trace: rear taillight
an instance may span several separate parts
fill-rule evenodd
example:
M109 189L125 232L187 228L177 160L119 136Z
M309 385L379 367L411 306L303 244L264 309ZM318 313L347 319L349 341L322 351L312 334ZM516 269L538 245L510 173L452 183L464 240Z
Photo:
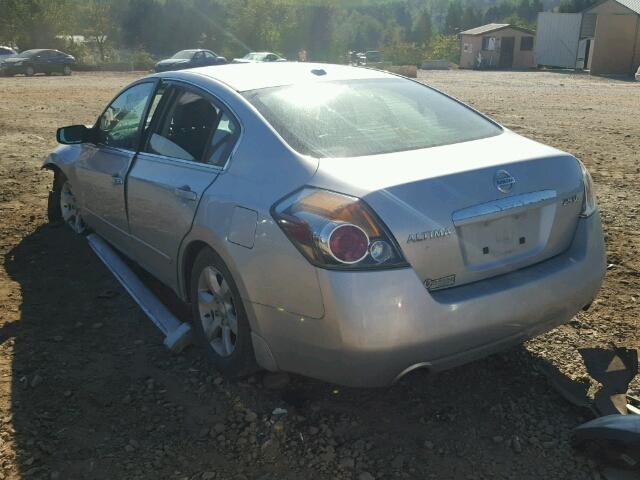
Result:
M580 216L583 217L588 217L592 214L597 210L597 202L592 178L588 171L581 161L579 163L581 168L582 174L584 193L582 208Z
M289 239L312 264L325 268L348 269L363 269L403 267L407 265L395 241L384 224L364 202L357 198L320 189L308 187L294 193L272 207L272 215Z

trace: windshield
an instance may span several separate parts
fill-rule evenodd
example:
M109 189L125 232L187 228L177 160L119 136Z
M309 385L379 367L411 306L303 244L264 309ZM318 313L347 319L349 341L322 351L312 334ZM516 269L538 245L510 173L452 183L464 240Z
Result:
M493 136L502 132L501 128L467 107L432 89L412 81L394 78L328 82L317 82L299 85L262 89L245 92L245 96L278 132L290 146L300 153L317 157L346 157L370 155L425 148L468 141Z
M171 58L176 59L191 59L195 52L192 50L184 50L178 52L171 57Z

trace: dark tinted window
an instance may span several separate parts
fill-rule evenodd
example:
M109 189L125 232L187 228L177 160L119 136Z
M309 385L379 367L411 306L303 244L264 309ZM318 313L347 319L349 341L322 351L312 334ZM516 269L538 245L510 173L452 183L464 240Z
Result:
M4 48L0 47L0 55L9 55L14 53L13 51L7 48Z
M178 52L171 57L171 58L178 59L187 59L187 60L191 59L194 55L194 51L192 50L184 50Z
M224 165L237 138L239 131L235 122L225 112L203 96L190 90L175 89L171 100L150 137L145 151L156 154L185 160L220 165Z
M300 153L320 157L351 157L425 148L468 141L497 135L502 131L499 127L467 107L434 90L413 81L393 78L349 81L319 82L256 90L244 93L246 97L289 144Z
M528 36L524 37L521 37L520 48L521 51L528 51L533 49L534 40L532 36Z
M40 50L28 50L20 53L18 56L24 58L30 58L36 55L42 51Z

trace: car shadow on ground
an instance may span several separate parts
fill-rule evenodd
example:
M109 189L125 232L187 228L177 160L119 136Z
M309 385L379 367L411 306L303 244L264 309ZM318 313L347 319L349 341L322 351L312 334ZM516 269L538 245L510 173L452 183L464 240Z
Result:
M170 354L162 344L162 337L95 256L82 237L72 235L64 228L45 225L27 236L5 256L5 267L10 277L21 285L22 303L19 320L0 329L0 341L13 343L11 425L20 474L25 478L97 479L128 478L211 478L222 479L355 478L366 470L377 478L586 478L590 472L585 460L573 453L567 441L571 428L584 420L579 410L567 404L535 369L536 360L522 347L436 376L417 371L390 388L369 390L346 388L296 376L281 390L267 390L262 384L260 374L234 383L222 379L207 365L199 351L192 347L180 355Z

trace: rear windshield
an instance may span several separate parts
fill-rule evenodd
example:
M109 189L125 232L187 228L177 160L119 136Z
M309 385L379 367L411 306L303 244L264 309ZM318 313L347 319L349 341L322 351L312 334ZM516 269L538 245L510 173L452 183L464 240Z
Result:
M465 106L430 88L415 82L398 78L322 82L316 82L248 91L243 94L258 110L291 147L300 153L317 157L348 157L370 155L425 148L485 138L501 133L502 129Z

